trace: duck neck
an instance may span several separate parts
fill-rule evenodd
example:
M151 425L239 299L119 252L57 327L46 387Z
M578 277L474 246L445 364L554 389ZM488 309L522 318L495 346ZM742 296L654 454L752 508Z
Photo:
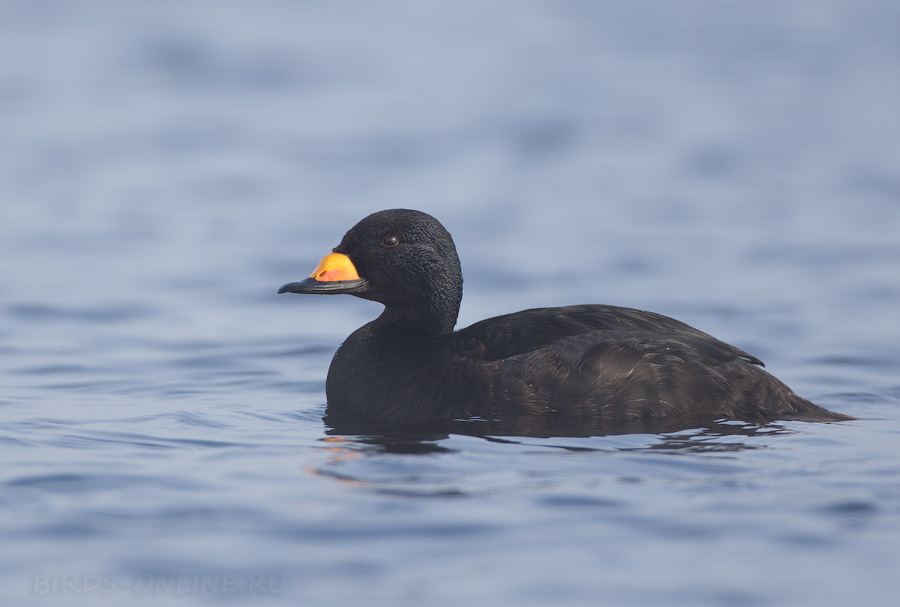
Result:
M457 290L444 291L409 305L400 306L394 305L386 305L384 311L377 321L381 326L401 329L408 332L430 335L443 335L452 333L457 320L461 299L461 288Z

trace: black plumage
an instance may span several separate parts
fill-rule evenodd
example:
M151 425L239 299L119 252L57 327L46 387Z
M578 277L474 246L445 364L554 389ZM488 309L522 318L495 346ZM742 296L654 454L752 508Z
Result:
M635 430L720 419L762 422L777 419L837 421L853 418L823 409L802 398L762 368L762 362L750 354L676 320L655 313L606 305L586 305L526 310L481 321L454 332L462 294L462 275L453 239L439 222L423 212L400 209L374 213L354 226L309 279L283 286L278 292L350 294L386 305L380 317L352 333L336 352L326 379L328 405L359 416L396 425L471 418L490 420L539 420L598 431ZM332 270L333 263L346 264L347 269Z

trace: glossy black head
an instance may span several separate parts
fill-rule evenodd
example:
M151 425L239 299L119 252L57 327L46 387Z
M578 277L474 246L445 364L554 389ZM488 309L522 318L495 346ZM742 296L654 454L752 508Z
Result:
M452 332L458 313L462 295L462 275L456 248L450 235L438 221L426 213L413 210L396 209L378 212L368 216L348 231L334 252L347 256L358 274L359 282L352 283L354 288L342 291L339 282L317 291L309 282L316 283L314 279L283 286L282 291L313 293L343 292L384 304L386 309L379 320L414 330L440 334Z

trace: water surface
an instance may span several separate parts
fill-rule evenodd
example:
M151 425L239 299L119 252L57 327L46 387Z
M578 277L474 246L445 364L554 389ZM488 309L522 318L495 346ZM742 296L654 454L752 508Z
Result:
M0 5L0 308L1 598L4 604L144 604L461 605L894 605L900 561L900 125L900 12L893 2L765 2L741 7L712 2L459 2L439 8L418 3L322 5L276 1L168 3L20 1ZM278 285L304 277L352 224L369 212L392 207L419 208L441 218L459 246L466 284L460 325L531 306L600 303L646 308L678 318L763 358L768 369L815 403L862 419L838 424L781 423L763 427L733 422L656 434L577 437L479 436L476 431L386 438L328 430L323 382L333 351L345 336L379 312L378 305L353 299L275 296Z

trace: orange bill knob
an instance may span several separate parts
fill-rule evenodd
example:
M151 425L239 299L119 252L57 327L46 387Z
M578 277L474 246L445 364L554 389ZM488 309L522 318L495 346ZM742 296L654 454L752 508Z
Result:
M324 257L314 271L309 277L320 282L359 280L359 276L355 267L350 259L346 255L338 253L330 253Z

